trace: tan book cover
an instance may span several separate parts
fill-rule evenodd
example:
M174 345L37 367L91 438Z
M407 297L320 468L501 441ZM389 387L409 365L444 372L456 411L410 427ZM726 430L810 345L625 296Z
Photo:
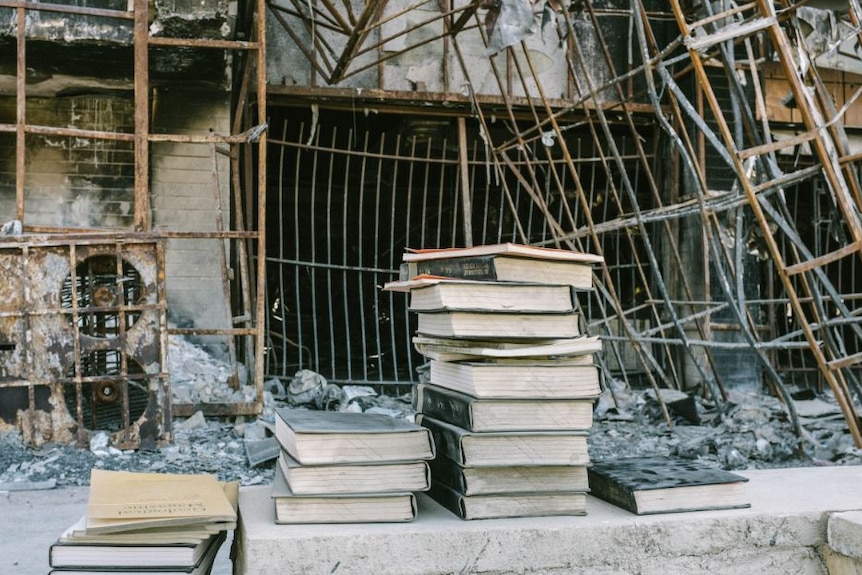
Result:
M237 486L220 482L213 476L209 475L140 473L94 469L91 474L90 492L87 509L87 534L109 533L156 527L200 523L223 523L227 526L235 523Z

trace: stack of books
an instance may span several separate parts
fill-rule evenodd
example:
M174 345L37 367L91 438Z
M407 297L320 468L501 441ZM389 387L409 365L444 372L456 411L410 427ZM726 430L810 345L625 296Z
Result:
M593 404L601 392L599 373L591 355L601 349L599 338L582 335L577 308L577 291L592 289L592 266L602 258L591 254L513 244L499 244L465 248L406 252L400 280L386 285L384 289L409 293L409 309L418 315L418 332L412 343L429 361L427 381L416 385L414 399L418 423L432 431L438 454L431 463L432 485L428 495L463 519L586 514L589 457L587 439L592 424Z
M220 482L210 475L160 474L97 470L91 472L90 490L86 513L49 547L49 565L55 575L108 575L114 573L128 575L208 575L228 531L236 528L238 484Z
M417 513L416 493L430 489L430 461L435 456L435 446L429 430L413 422L382 414L326 411L280 408L276 410L275 434L280 450L271 492L275 507L276 524L402 522L414 520Z

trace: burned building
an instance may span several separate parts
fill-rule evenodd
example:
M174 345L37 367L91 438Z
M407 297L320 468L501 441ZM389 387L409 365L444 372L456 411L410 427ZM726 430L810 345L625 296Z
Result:
M87 321L73 319L98 307L71 288L68 306L13 297L0 316L10 326L0 336L4 387L26 389L31 411L40 389L74 388L77 403L106 373L83 368L89 355L116 345L114 378L124 383L142 371L153 395L169 380L163 360L130 370L137 347L125 352L129 317L156 316L157 338L192 336L246 368L258 389L266 378L290 379L298 370L310 369L335 382L374 385L397 393L410 388L421 360L409 342L415 327L402 299L379 288L397 275L403 249L513 241L599 253L606 261L596 272L595 290L580 299L585 332L603 337L604 350L597 358L605 375L633 386L672 388L709 397L720 408L730 387L746 386L781 397L794 420L793 389L827 391L838 401L855 444L862 445L859 428L862 223L856 131L860 125L859 3L630 1L308 2L289 0L191 5L137 1L131 6L89 1L36 5L0 0L1 65L0 198L4 220L20 220L25 233L5 243L11 267L47 246L62 251L61 289L87 275L76 246L95 243L115 254L116 285L125 285L126 243L142 242L165 257L152 259L165 293L146 310L139 299L109 306L121 327L97 348L88 343ZM22 348L49 311L72 327L47 375ZM225 413L254 412L253 403L208 408ZM18 281L1 288L23 294Z

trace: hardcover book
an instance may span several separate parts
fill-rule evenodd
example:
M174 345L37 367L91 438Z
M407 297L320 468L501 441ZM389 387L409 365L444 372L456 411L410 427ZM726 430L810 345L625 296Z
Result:
M566 430L587 430L592 427L594 398L579 399L525 399L477 398L431 384L419 384L414 388L413 405L417 412L474 432L501 431L543 431Z
M93 469L91 475L89 496L86 515L87 519L86 529L89 534L114 533L149 528L207 523L219 523L230 529L236 522L236 483L222 484L213 476L205 474L176 474L142 473Z
M202 562L210 549L215 545L219 545L225 538L225 532L220 532L192 542L131 543L133 542L101 543L66 541L57 541L49 547L49 566L53 568L74 569L92 568L113 569L127 568L142 569L191 570Z
M465 467L446 457L438 456L430 462L433 482L441 483L465 495L535 492L589 491L587 465L547 465L525 466Z
M322 495L299 495L292 492L281 471L277 469L274 477L271 494L275 507L275 523L280 524L334 523L406 522L415 519L417 507L415 496L412 492L394 493L336 494Z
M579 314L575 312L561 313L519 313L463 311L446 311L433 313L417 313L417 331L420 335L443 337L489 339L497 337L502 339L569 338L581 335L579 323Z
M434 445L428 430L407 420L380 414L305 410L279 407L276 411L275 426L275 435L281 446L290 456L303 465L349 463L388 462L431 459L434 455Z
M403 255L408 278L424 274L477 280L508 281L557 284L561 283L584 289L592 289L592 265L604 261L601 256L565 250L547 248L510 243L503 243L462 248L411 250Z
M548 359L550 357L591 356L584 361L592 362L591 354L601 351L602 344L598 336L580 336L572 338L548 339L535 339L523 341L485 340L446 338L423 336L414 336L412 341L417 352L428 358L443 361L471 361L514 358Z
M524 517L561 516L586 516L586 492L536 493L517 493L474 495L465 495L439 483L434 483L429 493L430 497L461 518L467 520Z
M568 285L559 285L531 283L459 281L442 280L409 290L409 310L416 312L470 311L510 313L574 313L576 304L573 288Z
M597 461L588 470L589 482L592 495L636 514L650 514L749 507L745 487L748 479L735 473L712 467L696 460L685 460L659 456L612 459Z
M576 356L565 360L518 360L479 362L447 362L435 360L430 360L429 379L431 384L479 398L523 398L536 399L545 398L570 399L593 398L601 394L601 389L598 368L592 362L592 356Z
M65 567L50 570L49 575L109 575L113 573L125 575L208 575L211 571L218 552L226 538L226 531L213 534L206 544L206 548L198 563L190 567L180 567L162 566L155 547L146 547L142 553L144 557L144 564L140 566L119 566L113 563L102 567ZM107 545L95 552L99 556L111 555L111 562L118 555L117 548ZM121 550L120 557L128 561L129 556Z
M372 492L403 492L426 491L430 486L430 474L428 463L423 460L376 464L310 465L301 465L286 452L282 451L278 458L278 465L292 493L299 495L363 493Z
M587 446L587 433L582 431L508 432L485 432L475 433L430 417L424 414L419 414L416 421L431 430L439 454L449 458L463 466L522 466L545 465L584 465L590 461Z

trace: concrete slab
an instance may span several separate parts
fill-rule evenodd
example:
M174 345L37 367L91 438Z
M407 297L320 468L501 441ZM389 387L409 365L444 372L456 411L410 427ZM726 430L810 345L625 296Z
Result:
M722 574L757 573L761 575L826 574L826 567L818 548L826 543L826 529L829 513L862 509L862 466L788 469L740 472L749 478L748 491L752 507L748 509L642 516L637 516L590 497L587 516L463 521L422 495L417 519L412 523L335 525L276 525L267 485L240 489L240 525L235 537L235 575L281 575L288 573L310 575L430 575L479 573L489 575L589 573L595 575L631 573L665 575L701 573Z

